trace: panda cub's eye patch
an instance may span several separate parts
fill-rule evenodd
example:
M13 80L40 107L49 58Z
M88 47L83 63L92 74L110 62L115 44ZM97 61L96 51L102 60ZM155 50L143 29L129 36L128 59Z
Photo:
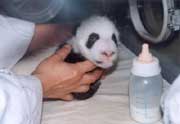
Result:
M88 38L88 41L86 43L87 48L90 48L88 49L92 48L92 47L96 41L100 38L98 34L96 33L91 33Z
M115 43L117 47L118 46L117 39L115 34L112 34L112 39Z

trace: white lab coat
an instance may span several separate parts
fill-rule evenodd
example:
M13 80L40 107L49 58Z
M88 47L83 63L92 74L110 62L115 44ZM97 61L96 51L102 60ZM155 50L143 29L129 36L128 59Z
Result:
M42 87L40 82L37 78L33 76L29 76L17 75L10 71L11 69L17 62L25 53L28 47L33 36L35 25L32 23L0 15L0 71L0 124L40 124L41 113L42 105Z

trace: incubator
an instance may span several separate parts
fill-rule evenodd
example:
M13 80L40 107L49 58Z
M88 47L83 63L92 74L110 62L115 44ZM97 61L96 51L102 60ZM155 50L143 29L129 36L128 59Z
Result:
M132 22L138 34L147 40L154 43L159 43L165 41L171 36L174 31L176 31L180 30L180 10L178 6L179 5L179 1L177 0L145 0L147 1L141 0L129 0L130 10L130 16L132 20Z
M117 68L109 74L102 84L102 86L95 97L89 100L80 102L74 101L72 103L68 103L60 101L52 102L45 102L44 106L42 122L44 124L52 123L53 124L59 123L68 124L111 124L109 123L118 124L120 123L125 124L137 124L130 117L129 109L133 109L141 112L147 110L144 115L133 114L135 120L142 120L146 114L153 114L153 118L148 120L148 122L154 122L153 124L162 124L162 121L154 123L162 117L157 106L162 92L162 85L165 86L173 83L174 79L179 75L180 71L180 41L179 43L180 36L179 32L180 28L180 0L102 0L1 0L0 4L3 14L37 23L56 23L77 25L84 19L92 15L101 15L108 16L113 21L114 21L120 33L119 54L119 60L117 64ZM145 81L145 78L134 75L130 77L131 66L134 57L139 54L141 50L141 46L144 42L148 42L151 46L150 50L154 56L156 56L161 67L161 75L160 71ZM151 95L153 103L149 105L145 104L141 105L131 99L131 103L137 106L129 108L129 100L128 102L129 94L128 88L129 79L133 82L141 82L133 85L131 88L143 89L144 95ZM27 69L29 75L33 65L33 69L38 65L30 62L31 60L36 61L43 60L43 56L36 56L20 61L14 69L17 73L25 74L21 72ZM130 91L130 96L137 95L144 99L143 102L148 100L146 96L141 96ZM142 88L146 82L149 87L145 89ZM145 90L153 89L150 94L148 94ZM164 84L162 84L162 77L166 80ZM140 122L147 122L147 119ZM143 109L147 107L151 109ZM141 109L137 109L138 106ZM48 53L49 55L53 53Z

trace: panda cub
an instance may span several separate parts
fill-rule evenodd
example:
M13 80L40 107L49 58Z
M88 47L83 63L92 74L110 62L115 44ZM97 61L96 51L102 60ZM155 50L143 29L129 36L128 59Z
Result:
M119 35L118 31L112 21L107 18L108 17L102 16L94 16L89 18L82 22L80 26L78 27L74 36L71 40L70 40L66 42L72 46L72 50L68 57L64 60L67 62L73 63L86 60L86 59L89 60L94 63L97 67L105 69L109 68L113 66L117 60L118 56L118 48L117 50L119 39ZM73 93L74 98L80 100L88 99L94 95L98 89L101 83L98 79L96 82L90 85L90 88L88 92L84 93ZM60 49L62 46L61 44Z

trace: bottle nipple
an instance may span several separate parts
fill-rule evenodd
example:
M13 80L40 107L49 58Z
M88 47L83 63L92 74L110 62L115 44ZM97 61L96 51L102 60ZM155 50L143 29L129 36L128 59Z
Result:
M149 50L149 48L148 44L143 44L142 46L142 50L140 54L139 53L138 61L142 63L151 63L153 61L153 57Z

